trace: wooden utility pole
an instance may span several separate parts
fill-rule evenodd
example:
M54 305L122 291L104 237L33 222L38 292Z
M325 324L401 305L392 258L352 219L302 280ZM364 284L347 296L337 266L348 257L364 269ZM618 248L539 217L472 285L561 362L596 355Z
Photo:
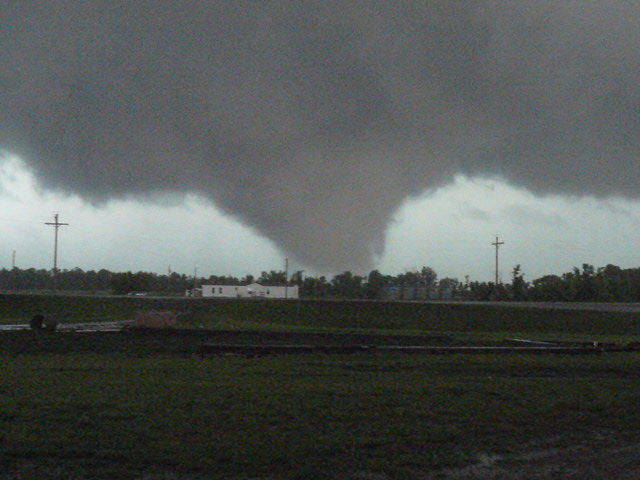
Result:
M53 280L52 284L54 292L56 289L57 265L57 260L58 238L58 230L60 226L65 226L70 224L66 223L62 223L58 221L59 215L58 213L54 213L54 222L45 222L45 225L49 225L54 226L54 255L53 276Z
M496 236L496 240L491 244L495 246L496 253L495 251L495 283L496 287L498 286L499 282L499 246L504 244L504 241L499 241L499 239L497 235Z
M289 262L288 258L285 258L285 299L288 299L288 276Z

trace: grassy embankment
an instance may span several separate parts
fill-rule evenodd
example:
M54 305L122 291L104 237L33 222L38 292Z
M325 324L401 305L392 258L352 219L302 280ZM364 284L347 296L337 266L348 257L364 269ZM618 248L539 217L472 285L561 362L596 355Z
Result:
M578 356L480 355L469 356L321 355L248 358L236 356L201 359L188 354L189 337L180 341L169 335L139 337L129 334L89 335L13 333L0 333L0 478L14 479L219 478L242 479L386 478L411 479L438 468L472 463L482 454L514 455L520 452L580 444L593 450L634 440L640 432L639 353ZM288 330L354 330L421 333L450 332L496 338L518 333L585 338L635 338L638 320L631 315L547 312L473 306L319 302L179 302L172 307L183 312L182 323L192 326L278 328ZM21 304L24 311L38 306L37 301L94 318L96 310L123 319L139 308L166 307L151 299L116 299L86 306L95 299L45 298ZM4 318L16 310L6 303L16 297L0 297L0 310Z
M132 319L138 310L165 309L178 311L180 326L198 328L296 331L364 332L382 334L449 334L497 340L520 336L532 339L596 340L626 343L640 338L640 313L633 313L508 307L497 305L487 305L349 301L226 301L203 299L166 299L121 297L117 298L32 295L0 295L0 323L27 323L35 313L52 313L60 315L64 321L77 322Z

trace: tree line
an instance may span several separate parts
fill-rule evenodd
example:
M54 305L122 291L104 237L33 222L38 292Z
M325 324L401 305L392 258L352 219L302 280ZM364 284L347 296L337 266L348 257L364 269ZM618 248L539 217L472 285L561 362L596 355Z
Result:
M547 301L640 302L640 268L624 269L614 265L597 268L585 263L581 268L574 267L571 271L558 275L546 275L530 282L526 281L520 265L514 266L509 283L469 281L468 277L463 281L447 277L439 279L435 271L429 267L394 275L386 275L374 269L367 275L359 275L346 271L329 278L322 276L305 276L303 271L294 272L288 279L285 271L262 272L257 278L250 274L242 277L212 275L198 278L177 273L161 274L146 272L111 272L106 269L85 271L79 268L58 271L55 277L55 290L68 292L116 294L130 294L138 292L166 295L182 295L186 292L204 284L223 285L245 285L255 282L268 285L298 285L301 298L329 298L395 300L521 301ZM52 270L26 268L0 269L0 289L6 291L51 291L54 284Z

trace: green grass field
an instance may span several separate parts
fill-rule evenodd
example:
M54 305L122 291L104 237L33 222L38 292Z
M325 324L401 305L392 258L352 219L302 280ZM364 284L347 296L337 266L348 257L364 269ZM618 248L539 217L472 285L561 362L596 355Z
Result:
M0 332L0 479L284 479L356 479L371 480L422 479L448 468L470 465L487 456L500 455L507 462L518 455L570 446L591 452L635 442L640 430L640 353L623 353L577 356L506 355L428 356L398 354L302 355L247 358L242 356L200 357L194 354L194 337L170 335L35 333L27 332ZM548 312L461 306L353 303L203 302L192 309L183 308L181 322L192 327L255 327L255 335L268 335L267 329L411 333L448 332L485 338L508 337L519 331L529 335L635 339L638 327L633 316ZM98 299L106 303L98 308L125 317L138 308L146 308L141 299ZM97 311L92 299L66 299L64 305L90 316ZM2 304L3 315L12 316L16 306ZM61 298L46 298L50 308L60 305Z
M203 299L169 298L53 296L41 295L0 295L0 324L27 323L32 316L38 313L53 313L68 322L83 322L133 319L137 311L159 309L172 310L179 314L180 326L194 328L306 331L367 331L373 333L436 334L444 333L482 338L502 338L506 336L523 336L534 339L546 338L630 342L640 338L640 313L635 313L508 307L489 304L457 304L347 301L246 301Z
M198 359L169 356L81 355L56 355L0 356L0 471L8 472L4 478L106 479L111 478L346 478L373 473L390 478L419 478L419 473L448 466L472 463L482 454L507 454L577 443L597 448L602 442L623 442L640 434L640 384L638 380L639 354L574 357L487 356L409 357L400 355L273 357L253 359L238 357Z

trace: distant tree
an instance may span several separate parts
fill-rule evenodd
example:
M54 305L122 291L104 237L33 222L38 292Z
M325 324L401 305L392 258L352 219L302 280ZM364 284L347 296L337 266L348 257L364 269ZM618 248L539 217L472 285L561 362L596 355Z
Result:
M568 301L567 290L564 277L556 275L546 275L533 281L531 286L529 289L529 299L537 301L548 301L552 302L557 301Z
M287 284L287 280L286 272L282 271L276 271L272 270L268 272L263 271L256 282L264 285L283 286Z
M372 270L369 274L366 282L364 285L364 294L365 298L372 299L379 299L383 298L384 292L385 287L390 283L390 277L382 274L377 270Z
M238 278L231 276L224 276L210 275L210 276L205 283L211 285L244 285L248 284L253 283L253 276L246 276L252 280L247 283L244 278L240 280Z
M624 277L624 287L626 301L640 302L640 268L631 268L623 271Z
M363 277L353 274L349 271L345 271L344 273L334 276L331 283L331 291L334 296L345 298L350 298L354 299L359 298L363 298L364 294L363 289Z
M302 292L304 297L319 298L325 298L330 296L331 290L331 285L329 284L324 276L317 277L313 277L307 276L304 280Z
M111 286L112 272L109 271L105 269L102 269L97 272L98 279L99 277L100 286L100 290L109 290Z
M142 292L155 291L154 287L156 284L154 274L140 271L135 273L130 272L120 273L112 275L112 290L114 294L126 294L132 292Z
M344 298L382 298L476 300L482 301L493 300L581 301L640 302L640 268L623 269L612 264L596 269L592 265L584 263L581 269L575 268L561 275L546 275L529 283L525 281L520 264L513 268L510 285L495 285L490 282L469 282L468 276L462 284L457 279L445 278L438 281L437 274L429 267L424 267L419 271L410 271L394 276L386 275L377 270L371 271L368 276L362 277L347 271L335 276L329 283L325 277L304 277L302 269L291 276L290 282L299 286L302 297L323 298L334 296ZM140 291L175 294L194 287L194 277L174 272L167 275L145 272L111 272L105 269L85 271L79 268L60 270L57 280L57 290L90 292L109 291L118 294ZM44 269L27 268L0 269L0 290L19 290L46 291L52 289L52 271ZM249 274L242 278L212 275L207 279L195 279L196 284L208 283L214 285L247 285L257 280ZM257 281L266 285L285 285L285 271L273 271L261 273Z
M492 298L492 294L495 289L495 286L493 282L480 282L476 281L474 282L470 282L468 286L469 289L468 294L468 299L476 301L490 301Z
M500 283L493 289L491 296L491 301L506 301L510 299L509 294L509 290L504 284Z
M416 300L419 289L422 283L422 280L419 272L413 271L407 271L407 272L400 274L396 277L396 282L401 288L400 299Z
M298 295L301 297L307 296L303 289L305 288L303 270L298 270L292 274L290 280L290 284L298 286Z
M439 299L444 300L452 300L456 298L458 293L460 283L457 279L445 277L438 282L437 291L437 295Z
M510 298L516 301L523 301L527 299L528 295L527 296L528 285L524 279L524 275L521 270L521 266L519 264L514 267L512 274L512 282L508 289Z
M290 279L290 283L294 285L301 286L302 286L304 278L304 270L298 270L291 275Z
M437 275L435 271L431 267L427 267L423 266L420 272L420 277L422 284L424 288L425 295L425 299L430 299L435 293L437 285Z
M172 272L171 274L167 276L166 289L168 292L181 293L188 289L186 275L182 274L182 275L176 272Z
M596 301L598 298L598 293L596 285L595 269L593 265L583 264L582 267L582 271L580 274L580 278L579 287L577 293L576 300L583 301Z
M58 272L56 280L56 287L61 290L74 291L80 291L88 289L85 282L86 278L85 272L79 268L75 268L70 270L65 269Z
M21 290L46 290L50 289L52 285L51 280L51 272L44 269L29 268L24 270L19 270L16 280L17 288Z
M458 289L458 294L460 299L463 300L472 300L471 296L470 285L469 275L465 275L464 280L465 278L464 282L459 284Z
M132 273L131 271L123 273L117 273L112 276L112 281L111 288L113 293L117 295L120 294L125 294L132 291L135 291L135 287Z

